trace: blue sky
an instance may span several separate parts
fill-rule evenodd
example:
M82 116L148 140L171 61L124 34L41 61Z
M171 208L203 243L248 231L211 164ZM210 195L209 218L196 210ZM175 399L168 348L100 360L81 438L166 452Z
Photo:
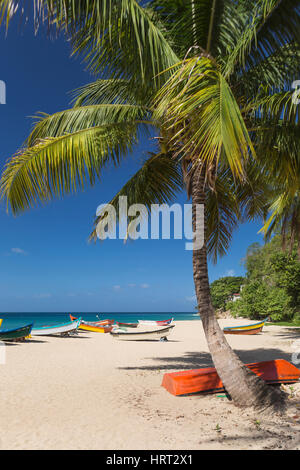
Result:
M54 201L43 207L36 208L16 218L7 214L3 202L0 207L0 312L97 311L127 312L146 311L192 311L195 306L191 252L184 250L184 240L141 240L125 244L120 240L110 240L102 243L88 244L88 238L97 206L108 201L136 170L147 149L153 143L143 140L131 156L118 169L110 168L105 171L101 182L83 192ZM0 79L7 83L7 105L0 105L1 138L0 143L0 165L1 171L7 158L15 152L22 144L32 126L32 117L38 110L50 113L69 107L71 97L69 92L93 79L85 70L79 59L71 58L68 43L62 38L51 41L44 32L34 36L32 26L20 27L17 20L9 30L6 38L3 29L0 35L1 72ZM209 264L210 281L225 275L241 275L244 271L241 262L250 243L262 240L258 224L245 224L235 233L230 252L215 265ZM183 195L179 202L187 202Z

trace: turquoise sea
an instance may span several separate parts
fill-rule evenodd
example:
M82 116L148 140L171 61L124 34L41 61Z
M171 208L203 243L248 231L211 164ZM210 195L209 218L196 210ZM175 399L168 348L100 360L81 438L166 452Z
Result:
M175 322L187 320L199 320L199 315L194 312L179 312L175 313L171 312L151 313L150 312L130 313L131 312L123 313L112 312L90 313L69 312L74 316L78 317L80 316L87 321L95 321L108 318L123 322L135 322L140 319L151 320L163 320L173 318ZM38 327L46 325L54 325L70 321L69 314L65 313L55 313L51 312L37 313L26 313L19 312L15 313L0 313L0 317L3 321L1 328L6 329L15 328L26 324L33 323L35 327Z

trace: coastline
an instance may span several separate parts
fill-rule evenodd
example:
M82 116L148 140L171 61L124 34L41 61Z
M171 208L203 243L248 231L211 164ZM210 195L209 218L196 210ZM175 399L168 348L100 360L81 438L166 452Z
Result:
M238 410L227 398L214 395L198 395L186 397L174 397L160 386L164 372L212 366L202 328L201 322L179 321L167 342L152 341L144 342L125 342L114 340L109 334L83 333L73 338L47 337L34 337L26 343L8 344L6 350L6 365L0 365L1 375L0 408L0 449L137 449L264 449L283 448L300 449L299 435L300 427L300 396L299 383L295 386L296 396L289 400L291 409L284 421L278 418L261 420L258 427L257 418L251 411ZM281 358L291 361L292 345L299 336L299 329L273 326L265 326L263 334L250 336L231 336L226 338L245 363ZM221 327L242 324L244 320L219 320Z

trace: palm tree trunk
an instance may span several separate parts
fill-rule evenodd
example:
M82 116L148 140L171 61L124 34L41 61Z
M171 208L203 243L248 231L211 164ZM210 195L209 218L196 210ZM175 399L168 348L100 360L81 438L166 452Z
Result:
M263 409L271 406L277 409L283 408L284 402L284 397L282 393L267 384L247 368L243 364L231 348L228 343L223 332L218 324L211 301L207 263L207 250L204 242L204 246L200 249L193 251L193 268L194 280L199 312L210 352L217 371L227 391L236 405L243 406L252 406ZM205 182L204 177L195 172L191 178L191 189L193 209L193 230L196 231L196 204L203 204L205 209Z

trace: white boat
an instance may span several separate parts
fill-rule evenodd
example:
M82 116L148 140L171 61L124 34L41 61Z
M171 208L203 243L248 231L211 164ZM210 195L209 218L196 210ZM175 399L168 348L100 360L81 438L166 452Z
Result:
M32 337L33 336L43 336L56 335L67 336L72 333L76 332L79 327L81 323L81 318L78 318L77 320L57 325L49 326L45 326L38 328L33 328L31 332Z
M138 320L139 325L148 326L154 326L161 327L166 326L172 323L174 319L175 318L169 318L171 319L163 320Z
M121 340L131 340L135 341L140 340L167 340L167 336L169 336L175 326L176 325L170 325L165 327L156 329L152 329L141 331L127 331L124 329L115 328L110 334L115 338Z

